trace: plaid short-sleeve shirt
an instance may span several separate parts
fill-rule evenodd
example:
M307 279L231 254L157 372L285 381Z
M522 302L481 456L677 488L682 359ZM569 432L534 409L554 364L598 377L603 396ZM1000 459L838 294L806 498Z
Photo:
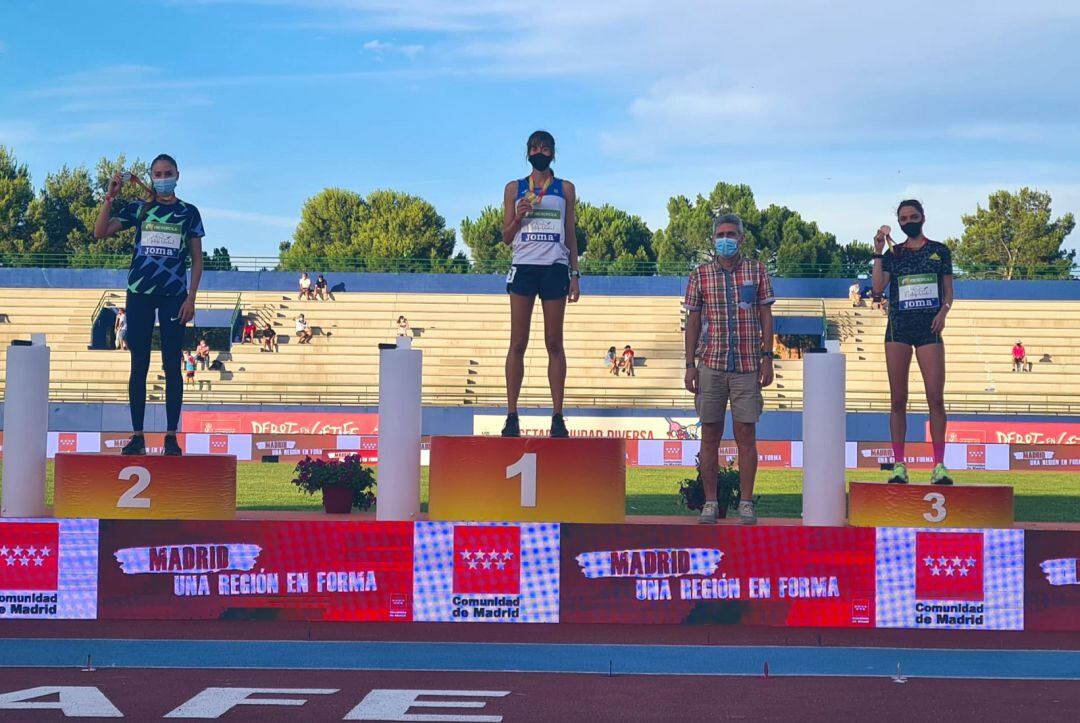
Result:
M690 312L701 311L708 327L708 337L701 358L702 363L713 369L741 373L757 372L762 352L762 331L760 319L760 306L773 304L775 300L770 279L764 265L756 260L740 259L733 270L728 271L716 260L700 265L691 272L683 306Z

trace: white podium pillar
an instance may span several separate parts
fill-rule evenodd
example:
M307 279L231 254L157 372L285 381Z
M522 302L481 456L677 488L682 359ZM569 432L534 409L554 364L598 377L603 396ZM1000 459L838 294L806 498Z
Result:
M804 354L803 385L803 524L809 526L842 526L846 524L845 460L846 426L846 360L844 354L826 352Z
M44 334L33 334L30 345L14 343L7 348L4 414L4 440L2 497L0 501L0 517L46 517L45 489L48 424L48 394L50 370L50 349L46 344Z
M379 407L377 494L376 516L379 521L408 521L416 519L420 511L421 388L422 384L422 351L411 348L411 337L399 336L396 347L380 345Z

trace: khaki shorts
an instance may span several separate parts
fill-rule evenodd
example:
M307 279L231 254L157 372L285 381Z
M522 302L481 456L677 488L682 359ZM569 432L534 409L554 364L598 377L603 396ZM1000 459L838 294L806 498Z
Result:
M715 370L703 364L698 365L698 393L695 398L696 410L702 423L722 423L730 399L732 418L735 422L754 424L758 422L763 410L763 398L757 372L738 373Z

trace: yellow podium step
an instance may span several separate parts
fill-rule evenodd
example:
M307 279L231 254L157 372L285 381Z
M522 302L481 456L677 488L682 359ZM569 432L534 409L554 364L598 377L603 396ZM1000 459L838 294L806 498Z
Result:
M235 516L236 498L236 457L223 455L189 455L178 457L152 456L127 456L69 453L57 453L55 460L54 513L56 517L115 519L195 519L210 520L231 519Z
M880 527L1002 528L1012 528L1014 521L1013 487L1001 485L930 485L894 484L870 482L851 482L849 494L849 523L855 526Z
M623 523L625 516L625 443L622 439L578 438L561 439L541 438L462 437L436 436L431 439L429 491L429 520L447 520Z

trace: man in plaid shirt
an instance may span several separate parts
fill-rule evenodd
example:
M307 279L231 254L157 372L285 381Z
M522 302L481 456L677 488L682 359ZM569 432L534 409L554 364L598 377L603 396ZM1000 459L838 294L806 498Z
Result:
M718 453L729 399L738 453L741 497L739 505L740 523L756 524L752 495L757 467L756 426L763 409L762 388L773 382L773 320L771 306L775 300L770 279L762 262L741 258L740 249L745 238L742 220L735 214L725 214L714 220L713 233L716 257L691 271L683 305L689 314L685 329L686 389L695 395L695 403L701 424L700 468L706 501L699 518L699 523L715 523L719 515L717 497ZM704 313L710 331L699 361L695 363Z

